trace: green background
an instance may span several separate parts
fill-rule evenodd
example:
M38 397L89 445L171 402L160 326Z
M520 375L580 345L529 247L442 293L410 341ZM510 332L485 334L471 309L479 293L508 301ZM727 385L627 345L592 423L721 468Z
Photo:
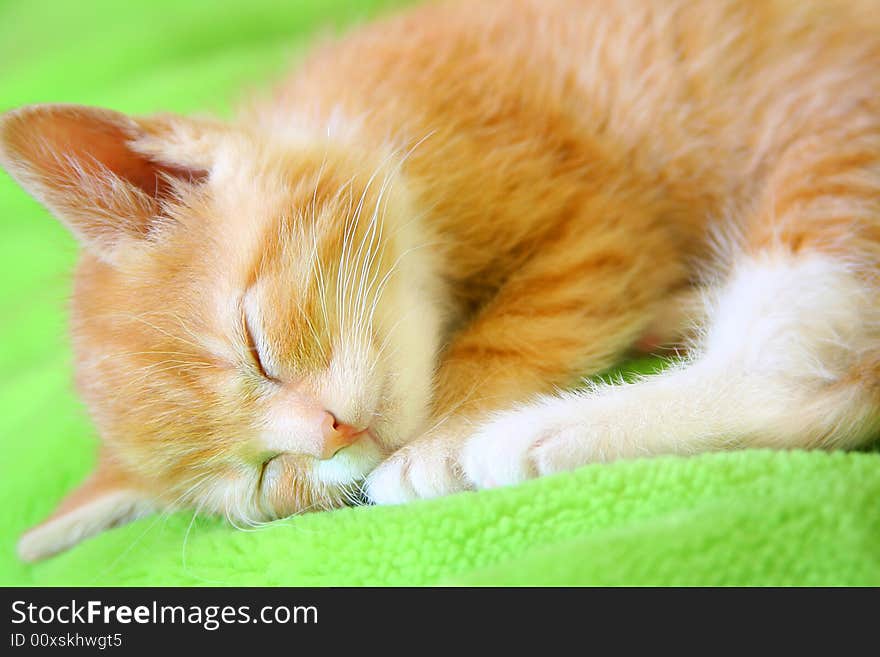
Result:
M510 489L473 493L396 508L359 508L293 518L253 532L238 532L217 519L194 519L187 513L150 518L104 534L37 566L19 563L13 550L18 534L42 518L90 470L97 438L71 387L71 359L65 332L65 308L77 246L62 228L0 172L0 566L0 584L40 585L177 584L297 585L552 584L880 584L880 454L843 454L750 452L591 466ZM251 89L260 89L293 63L314 36L331 33L402 2L323 0L244 0L56 1L0 0L0 111L35 102L68 102L104 106L132 113L208 111L225 115Z

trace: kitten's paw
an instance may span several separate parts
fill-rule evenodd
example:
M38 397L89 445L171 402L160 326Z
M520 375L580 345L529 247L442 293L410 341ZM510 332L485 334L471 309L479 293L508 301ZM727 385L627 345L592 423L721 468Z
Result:
M378 466L369 476L366 483L366 495L375 504L399 504L418 499L435 498L471 488L461 474L458 459L460 441L437 438L420 440L399 450L386 461Z
M478 489L512 485L541 476L574 469L593 460L592 439L585 424L560 419L560 415L552 408L535 406L504 412L485 424L469 438L462 450L461 465L466 478Z

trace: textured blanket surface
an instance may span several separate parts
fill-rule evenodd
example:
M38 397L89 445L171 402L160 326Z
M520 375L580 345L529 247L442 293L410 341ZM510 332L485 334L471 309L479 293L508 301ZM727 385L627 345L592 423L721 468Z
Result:
M27 566L16 559L13 546L20 532L43 517L90 468L97 439L72 390L69 348L65 335L65 305L77 247L64 230L0 173L0 574L0 585L220 585L633 584L880 585L880 453L847 454L750 452L598 465L513 488L457 496L395 508L362 508L296 517L247 532L236 531L217 519L194 519L186 513L150 518L109 532L49 561ZM145 114L160 110L226 112L249 89L259 89L293 62L311 39L403 3L356 0L157 0L122 2L115 0L0 0L0 111L33 102L74 102Z

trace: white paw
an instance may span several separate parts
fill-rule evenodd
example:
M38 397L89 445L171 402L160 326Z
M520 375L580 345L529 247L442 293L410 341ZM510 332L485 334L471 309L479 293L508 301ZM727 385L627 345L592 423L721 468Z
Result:
M560 399L550 403L540 404L502 413L478 429L466 442L461 454L461 465L466 478L478 489L512 485L541 476L574 469L595 459L595 441L586 423L573 422L556 408Z
M458 463L458 456L460 441L439 438L429 440L421 440L402 448L374 470L369 476L366 483L366 493L368 498L376 504L400 504L418 499L435 498L471 488L463 478Z

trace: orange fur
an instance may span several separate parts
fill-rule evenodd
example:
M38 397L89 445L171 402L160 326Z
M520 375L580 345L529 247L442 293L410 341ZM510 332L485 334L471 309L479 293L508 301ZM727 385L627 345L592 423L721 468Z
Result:
M840 3L749 0L678 1L517 0L446 3L418 8L319 48L270 98L256 101L230 125L168 116L138 120L79 108L38 108L9 113L0 123L0 160L20 182L66 221L86 246L77 272L72 313L78 384L105 443L127 476L162 505L189 505L248 522L345 502L346 485L319 480L305 438L292 437L287 448L271 448L257 438L280 416L328 410L352 424L373 424L375 444L349 472L352 482L363 477L381 456L411 441L443 440L450 453L486 415L606 368L647 335L651 341L674 341L687 328L678 301L690 304L705 265L721 262L710 243L719 223L750 254L772 248L840 254L857 261L866 281L880 260L880 26L869 2ZM850 364L850 375L876 389L876 348ZM272 490L260 492L266 459L277 454ZM379 280L388 283L384 294L351 301L352 289L374 293ZM250 306L259 319L259 340L248 336ZM255 364L255 339L266 353Z

